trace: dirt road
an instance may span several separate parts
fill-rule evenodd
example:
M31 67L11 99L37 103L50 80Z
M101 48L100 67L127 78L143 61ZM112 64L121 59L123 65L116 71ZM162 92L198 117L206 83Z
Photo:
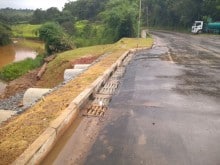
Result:
M151 50L139 52L128 66L124 77L122 78L120 87L110 103L110 106L105 118L100 121L96 118L80 118L77 126L69 130L68 135L65 135L54 151L46 158L42 164L71 164L104 165L121 164L132 165L136 164L153 165L219 165L220 163L220 97L220 36L208 36L204 35L198 36L177 33L153 32L155 39L155 47Z

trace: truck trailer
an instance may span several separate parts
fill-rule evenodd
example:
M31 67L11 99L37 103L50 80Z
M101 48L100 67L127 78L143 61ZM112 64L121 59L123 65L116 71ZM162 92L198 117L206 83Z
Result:
M214 22L205 24L207 23L204 23L204 21L195 21L192 27L192 28L191 32L195 34L206 33L216 33L220 34L220 22Z

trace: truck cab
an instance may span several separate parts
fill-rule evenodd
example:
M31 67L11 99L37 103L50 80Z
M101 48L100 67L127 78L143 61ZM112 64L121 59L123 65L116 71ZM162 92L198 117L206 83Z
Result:
M202 32L204 23L203 21L195 21L192 27L192 28L191 32L195 34L198 34Z

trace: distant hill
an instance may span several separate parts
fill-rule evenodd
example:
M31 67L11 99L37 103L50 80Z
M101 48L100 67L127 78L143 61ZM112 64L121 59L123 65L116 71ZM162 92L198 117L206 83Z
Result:
M15 24L28 23L31 19L34 11L33 10L25 9L21 9L17 10L17 9L6 8L4 9L0 9L0 22L7 24Z

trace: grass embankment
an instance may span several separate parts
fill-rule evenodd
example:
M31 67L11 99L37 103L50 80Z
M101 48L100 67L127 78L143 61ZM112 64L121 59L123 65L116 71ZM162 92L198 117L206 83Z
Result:
M21 25L16 25L12 26L13 36L17 38L30 38L35 39L33 38L38 38L38 34L36 33L37 29L39 29L41 25L37 25L23 24L19 24Z
M49 66L47 73L48 79L55 79L60 73L60 68L64 68L65 65L61 65L66 62L77 58L86 55L100 55L106 53L110 54L94 65L88 70L61 88L47 96L45 99L40 101L21 115L16 117L6 124L0 127L0 164L9 164L15 160L30 144L34 142L39 135L49 126L50 122L59 116L62 112L70 103L73 99L77 96L96 79L108 68L127 50L131 48L135 48L138 44L143 47L150 47L152 44L152 39L123 39L115 44L78 49L60 54Z
M0 79L4 80L5 81L10 81L15 79L27 73L27 72L32 70L41 66L44 58L43 55L38 55L35 59L29 58L26 59L22 61L13 63L8 65L4 67L0 70Z
M63 81L63 76L64 70L72 67L71 65L71 61L73 61L79 58L91 56L99 57L101 55L112 52L120 50L128 50L128 49L137 47L138 44L141 44L138 46L148 45L149 40L137 39L131 39L127 38L121 40L114 44L102 45L88 47L76 49L75 50L67 51L58 55L58 57L50 63L49 64L47 70L42 78L42 80L38 85L42 87L49 88L51 88L57 85Z

